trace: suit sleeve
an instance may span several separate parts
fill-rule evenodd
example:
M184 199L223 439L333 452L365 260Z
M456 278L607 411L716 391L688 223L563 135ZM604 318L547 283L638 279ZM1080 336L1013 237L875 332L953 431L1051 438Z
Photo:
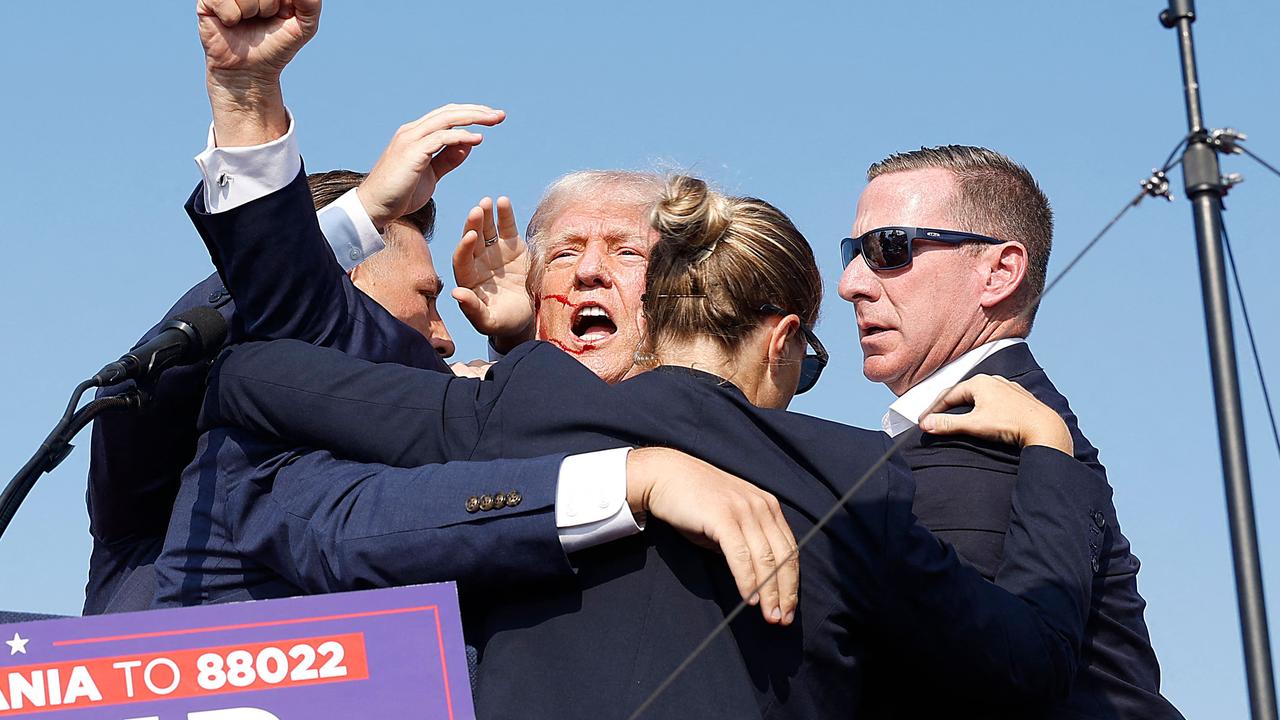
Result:
M407 467L471 458L488 413L502 391L502 380L465 378L388 363L371 363L334 350L289 340L251 343L228 349L213 366L201 418L201 427L236 426L288 445L329 449L353 460ZM509 366L520 361L516 358L505 363Z
M292 338L327 347L333 347L376 362L394 362L446 372L447 368L425 337L400 322L354 286L338 264L317 220L303 169L287 187L227 211L214 214L205 210L203 186L197 187L185 206L230 294L235 299L244 334L231 340Z
M231 524L234 544L240 552L270 568L309 594L452 580L475 586L498 586L559 576L572 572L557 534L554 507L556 483L563 455L479 463L462 462L406 468L341 460L324 451L293 452L266 445L238 431L230 431L260 469L255 479L233 480L226 496L226 516L237 520ZM476 509L475 496L504 496L502 506Z
M1076 672L1088 613L1095 561L1094 512L1110 505L1110 488L1097 474L1071 457L1050 448L1032 446L1022 451L1011 523L1007 534L1004 559L992 584L983 579L976 570L961 563L953 550L917 523L911 511L914 483L903 462L891 462L885 538L888 585L882 607L887 641L915 670L935 678L953 692L996 705L1036 703L1066 696Z

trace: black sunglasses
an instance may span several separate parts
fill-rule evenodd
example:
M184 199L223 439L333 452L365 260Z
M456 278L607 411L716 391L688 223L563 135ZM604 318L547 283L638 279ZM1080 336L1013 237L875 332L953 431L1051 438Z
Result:
M816 384L829 360L829 354L812 329L801 323L800 329L808 345L815 351L804 356L801 366L801 372L797 388L796 394L801 394L813 388ZM760 308L760 312L785 316L791 314L778 306L767 303Z
M845 238L841 240L842 267L847 267L860 253L870 269L877 271L895 270L909 266L913 259L913 241L922 240L956 244L974 242L1001 244L1006 242L992 237L966 232L916 227L889 226L871 230L856 238Z

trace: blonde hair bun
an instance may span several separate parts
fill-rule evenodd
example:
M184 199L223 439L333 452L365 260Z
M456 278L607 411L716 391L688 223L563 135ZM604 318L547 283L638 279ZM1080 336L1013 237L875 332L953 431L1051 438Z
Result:
M669 248L678 255L692 258L695 263L705 260L715 249L729 228L733 218L731 203L724 195L713 190L702 179L681 175L670 177L663 193L652 214L651 223L665 243L670 243Z

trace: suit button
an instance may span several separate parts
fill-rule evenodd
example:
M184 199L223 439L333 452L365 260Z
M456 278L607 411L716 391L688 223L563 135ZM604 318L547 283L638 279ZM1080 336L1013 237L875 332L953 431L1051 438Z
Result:
M505 494L501 492L494 493L493 505L494 509L501 509L506 506L507 503Z
M494 500L492 496L487 494L481 496L479 499L479 506L482 511L488 511L493 509L494 505Z
M465 508L468 513L476 513L480 508L479 498L472 496L466 499Z
M517 491L512 490L506 495L506 505L510 507L518 506L522 501L522 495Z
M1106 527L1106 520L1105 516L1102 512L1098 511L1093 511L1092 518L1096 526L1100 529Z

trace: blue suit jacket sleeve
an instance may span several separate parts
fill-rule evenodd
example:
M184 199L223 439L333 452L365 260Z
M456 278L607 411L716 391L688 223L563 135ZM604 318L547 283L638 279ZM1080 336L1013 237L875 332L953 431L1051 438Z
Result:
M198 186L185 206L231 296L235 299L242 327L233 327L231 340L292 338L341 350L377 362L393 362L445 372L449 370L426 338L404 324L354 286L338 264L321 231L303 169L291 184L269 195L225 212L210 215L203 206L203 188Z
M308 594L454 580L467 584L495 586L569 574L570 567L558 538L554 509L555 481L563 454L519 461L461 462L406 468L344 461L324 451L296 452L259 441L235 429L228 436L242 446L250 463L257 463L261 473L234 473L224 496L227 517L235 518L233 540L238 551L265 565ZM519 497L517 505L480 512L468 508L468 498L498 492Z
M997 705L1021 705L1066 696L1076 672L1087 619L1096 557L1094 516L1098 508L1110 505L1110 487L1085 465L1054 449L1032 446L1022 452L1012 520L1005 538L1005 554L993 584L982 580L977 571L959 562L954 550L926 530L910 512L915 485L904 462L890 462L890 500L886 504L886 560L891 580L882 595L887 647L895 648L904 664L932 676L957 693Z
M430 372L389 363L370 363L333 350L289 340L249 343L227 350L213 366L201 418L202 427L235 426L290 444L319 448L333 448L349 459L406 467L471 458L494 403L502 393L503 379L537 343L529 343L514 351L483 380Z

